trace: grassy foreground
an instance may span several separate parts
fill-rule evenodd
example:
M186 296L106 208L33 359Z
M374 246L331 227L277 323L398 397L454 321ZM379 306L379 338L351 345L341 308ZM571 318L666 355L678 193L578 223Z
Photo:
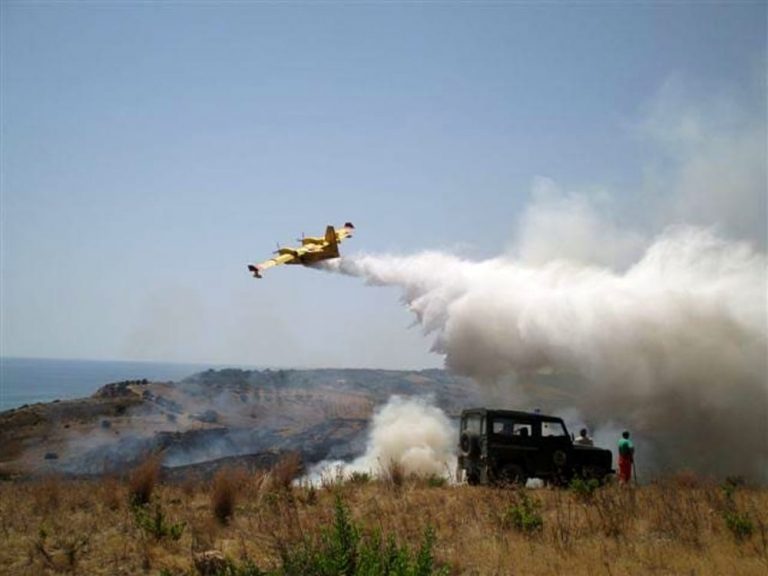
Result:
M128 479L70 480L55 478L0 483L0 574L159 574L282 575L379 574L620 575L629 574L762 575L768 573L768 489L706 483L687 474L639 488L579 484L569 489L498 489L448 485L438 480L408 480L395 473L387 481L373 481L362 474L345 483L330 481L320 488L290 486L296 465L284 462L268 473L254 475L232 470L221 472L213 481L168 485L158 482L156 462L149 461Z

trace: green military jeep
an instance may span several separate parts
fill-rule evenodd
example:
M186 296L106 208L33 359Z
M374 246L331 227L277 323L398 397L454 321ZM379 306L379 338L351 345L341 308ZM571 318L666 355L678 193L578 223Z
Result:
M594 478L603 481L613 472L611 451L590 446L575 445L562 419L537 413L479 408L463 410L461 417L457 474L464 477L469 484L517 484L524 485L529 478L537 478L559 485L568 484L573 477Z

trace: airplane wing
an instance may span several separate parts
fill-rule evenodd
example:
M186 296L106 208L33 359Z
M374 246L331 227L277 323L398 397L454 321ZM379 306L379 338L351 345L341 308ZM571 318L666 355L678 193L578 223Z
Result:
M252 273L255 278L261 278L261 272L266 269L293 261L299 257L300 255L286 252L256 265L249 265L248 270Z

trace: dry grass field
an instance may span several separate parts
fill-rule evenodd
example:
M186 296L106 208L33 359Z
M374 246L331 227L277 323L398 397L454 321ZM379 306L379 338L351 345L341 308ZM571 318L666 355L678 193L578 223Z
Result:
M360 474L344 484L330 479L320 488L290 485L299 465L287 460L265 474L248 474L234 470L221 471L212 482L160 483L156 461L148 461L128 478L87 481L56 478L0 482L0 573L5 574L157 574L165 576L187 574L372 574L627 575L648 574L723 575L763 575L768 573L768 489L708 483L687 474L642 487L576 485L573 489L502 489L447 485L439 480L409 480L392 473L387 481L373 481Z

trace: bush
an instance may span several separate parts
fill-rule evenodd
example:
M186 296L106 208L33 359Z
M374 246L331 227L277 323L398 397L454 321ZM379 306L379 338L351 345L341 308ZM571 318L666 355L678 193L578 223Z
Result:
M525 491L520 491L516 497L515 502L504 511L501 521L503 528L512 528L526 534L530 534L541 531L543 527L543 519L540 513L540 503L530 498Z
M170 522L165 515L159 503L156 503L151 513L148 506L134 506L133 509L134 520L136 524L143 533L157 541L167 538L176 541L180 539L185 528L185 522L175 523Z
M349 481L351 484L360 485L366 484L370 482L371 477L369 473L359 471L355 471L350 474Z
M444 476L434 475L430 475L427 480L427 485L432 488L445 487L448 481Z
M728 478L722 487L725 500L722 511L722 515L727 527L737 541L742 541L751 537L755 530L754 523L748 514L739 510L736 501L735 496L737 488L743 485L743 481L739 482L734 481L732 478Z
M236 488L237 480L232 471L228 469L222 469L214 477L211 496L213 513L215 517L220 523L227 524L234 514L237 486Z
M576 476L570 482L569 487L574 493L576 496L585 501L590 501L593 497L595 492L600 486L600 481L594 478L586 479Z
M275 464L271 470L271 476L274 488L286 490L290 490L292 483L299 475L302 469L301 456L297 453L289 453L282 458Z
M338 496L335 503L334 522L331 528L322 532L316 541L306 540L293 548L284 548L281 552L282 566L277 573L284 576L437 576L448 574L446 569L435 569L433 550L435 535L431 528L426 528L422 543L418 551L413 555L406 546L399 546L392 535L387 539L385 544L380 532L364 534L351 518L348 508Z
M152 456L148 458L132 472L129 478L129 502L131 506L143 506L149 504L153 490L159 477L160 463L160 456Z
M751 537L755 530L754 524L748 514L739 512L734 510L735 511L729 511L724 513L724 519L728 528L737 541L742 541Z

